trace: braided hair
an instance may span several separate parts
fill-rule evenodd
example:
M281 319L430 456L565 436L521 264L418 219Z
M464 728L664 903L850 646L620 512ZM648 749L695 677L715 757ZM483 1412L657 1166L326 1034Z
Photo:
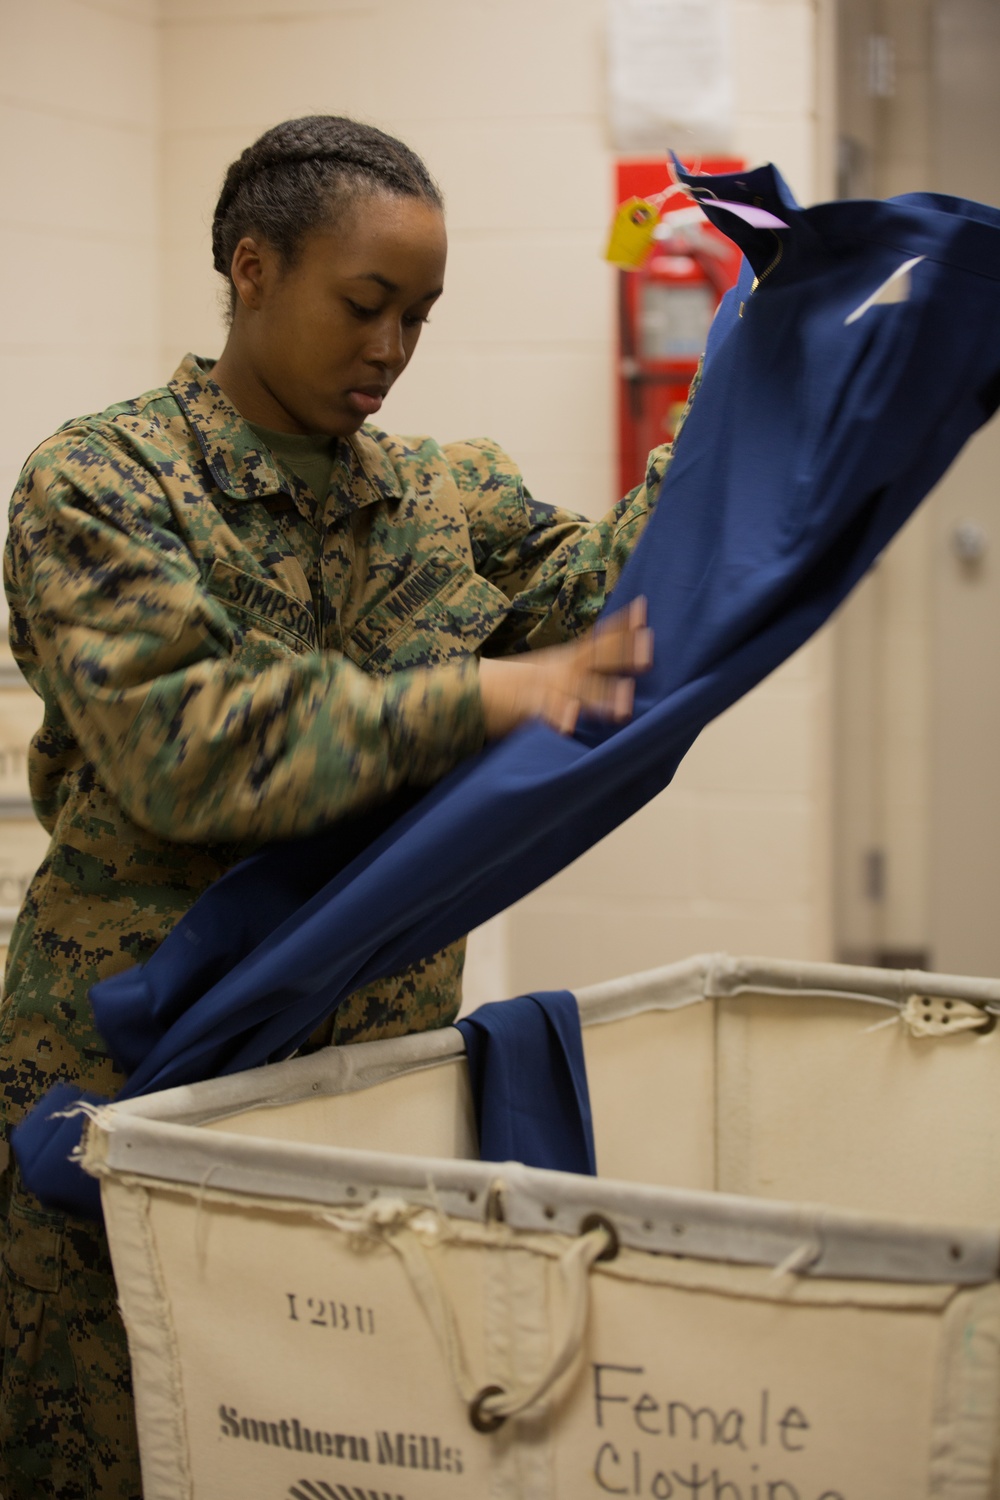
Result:
M236 295L230 272L233 254L242 236L256 232L277 250L285 266L291 264L306 233L334 219L337 209L359 192L379 190L396 196L421 198L438 209L443 206L441 193L418 156L398 140L375 128L343 117L320 115L286 121L268 130L228 168L213 219L212 242L214 268L229 280L230 306L234 308Z

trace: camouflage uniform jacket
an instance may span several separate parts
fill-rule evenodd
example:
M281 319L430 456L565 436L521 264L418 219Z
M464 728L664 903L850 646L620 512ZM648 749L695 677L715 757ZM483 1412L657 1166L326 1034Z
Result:
M12 1125L56 1076L111 1094L122 1084L93 1026L86 992L96 980L146 958L203 889L259 843L312 831L407 784L430 784L483 741L476 655L508 654L568 639L591 624L646 520L668 453L656 449L647 481L597 524L534 501L507 455L486 439L448 445L391 437L368 426L340 443L325 504L266 450L211 380L208 363L188 357L168 386L65 426L30 457L13 498L5 568L13 649L24 676L44 701L44 720L30 753L31 797L52 841L14 929L0 1023L0 1105ZM461 943L407 973L359 992L340 1011L324 1040L352 1041L448 1023L458 1008L463 950Z

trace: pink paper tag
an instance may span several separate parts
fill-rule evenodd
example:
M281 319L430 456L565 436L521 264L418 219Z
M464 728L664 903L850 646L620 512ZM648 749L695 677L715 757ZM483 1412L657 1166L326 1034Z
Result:
M787 229L789 225L768 211L758 207L735 202L710 199L712 200L701 200L701 206L725 209L742 219L754 228Z

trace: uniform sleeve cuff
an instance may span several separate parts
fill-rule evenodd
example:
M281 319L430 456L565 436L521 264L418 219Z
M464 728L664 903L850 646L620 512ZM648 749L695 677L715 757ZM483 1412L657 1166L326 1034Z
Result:
M477 658L472 657L444 666L403 671L388 678L385 685L384 715L390 739L393 764L406 782L424 785L436 781L462 759L480 749L485 741L485 727L479 683Z

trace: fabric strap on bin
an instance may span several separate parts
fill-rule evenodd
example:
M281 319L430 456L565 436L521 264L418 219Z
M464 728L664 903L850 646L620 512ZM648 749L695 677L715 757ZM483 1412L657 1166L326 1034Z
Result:
M417 1234L405 1223L380 1225L382 1238L400 1258L438 1344L447 1361L456 1392L467 1409L473 1426L480 1432L493 1432L508 1420L531 1410L552 1392L565 1375L578 1365L589 1317L589 1284L591 1272L597 1261L614 1258L618 1252L618 1240L611 1226L597 1216L562 1253L558 1265L565 1307L562 1325L555 1337L553 1351L544 1369L537 1376L521 1381L509 1389L494 1384L478 1387L471 1376L455 1314L446 1287L440 1282Z
M800 209L774 167L717 178L678 174L712 221L737 242L747 258L738 286L723 301L712 328L701 387L680 436L656 509L608 607L647 596L657 659L638 683L634 718L620 727L586 721L569 739L535 722L463 764L346 863L341 827L261 853L231 871L197 901L146 964L103 981L91 992L97 1021L112 1055L129 1076L124 1097L231 1072L289 1056L348 995L435 952L550 878L664 788L699 731L793 653L828 618L1000 400L1000 211L958 199L920 193L885 202L847 201ZM45 1202L96 1208L97 1185L44 1164L67 1155L79 1134L79 1122L54 1120L45 1100L13 1136L24 1177ZM64 1132L58 1147L46 1152L42 1141L53 1128Z

